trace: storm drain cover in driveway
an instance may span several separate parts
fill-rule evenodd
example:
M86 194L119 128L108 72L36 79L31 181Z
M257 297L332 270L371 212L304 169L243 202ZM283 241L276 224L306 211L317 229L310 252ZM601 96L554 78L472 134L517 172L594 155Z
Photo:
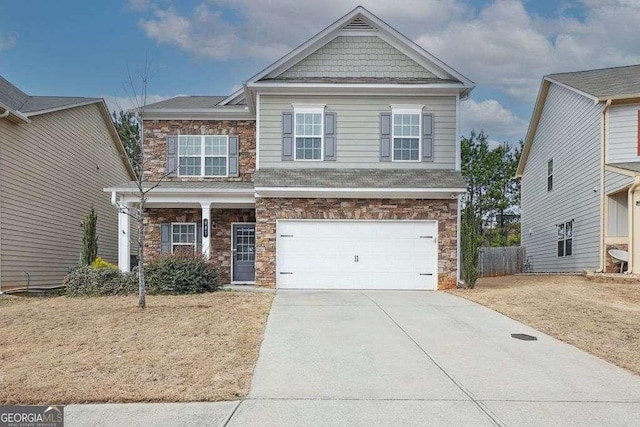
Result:
M537 339L537 337L525 334L515 333L517 334L511 334L511 338L512 337L516 339L527 341L536 341Z

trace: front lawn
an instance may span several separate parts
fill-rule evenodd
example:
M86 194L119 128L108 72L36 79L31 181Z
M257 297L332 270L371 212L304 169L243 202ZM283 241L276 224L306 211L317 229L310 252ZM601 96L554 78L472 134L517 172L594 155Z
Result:
M479 303L622 367L640 375L640 284L600 283L589 281L580 276L509 276L497 278L484 278L479 280L475 290L450 290L451 293Z
M273 294L230 292L216 292L196 295L174 296L147 296L147 309L136 309L137 296L120 296L87 298L49 297L33 298L0 296L0 403L42 404L96 402L138 402L145 401L166 402L235 400L247 396Z

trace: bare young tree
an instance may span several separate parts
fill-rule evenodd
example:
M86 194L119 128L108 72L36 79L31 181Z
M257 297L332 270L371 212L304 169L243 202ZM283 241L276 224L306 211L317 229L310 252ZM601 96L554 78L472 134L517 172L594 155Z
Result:
M139 171L136 175L135 183L137 188L136 202L131 204L125 204L118 202L118 209L128 215L135 221L137 230L138 274L138 308L146 308L146 286L144 268L144 220L147 198L149 192L158 187L166 177L176 171L169 170L157 180L150 181L145 179L144 126L145 111L147 103L148 87L150 76L149 60L145 60L144 68L135 76L128 72L128 80L125 89L134 107L135 119L138 123L138 135L124 135L136 139L140 149L134 151L138 158L129 160L134 164L139 165ZM128 127L129 132L135 132L136 127Z

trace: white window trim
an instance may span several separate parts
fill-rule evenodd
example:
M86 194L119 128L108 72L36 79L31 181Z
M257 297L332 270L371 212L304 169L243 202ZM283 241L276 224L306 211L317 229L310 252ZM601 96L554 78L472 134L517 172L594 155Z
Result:
M392 106L391 129L391 140L392 162L403 163L419 163L422 159L422 117L423 107L412 107L408 106L396 107ZM417 114L419 122L418 143L418 160L395 160L395 127L394 125L395 121L395 116L402 114ZM402 138L400 135L398 138Z
M325 131L324 126L324 114L325 106L305 106L293 104L294 108L293 127L293 141L294 161L305 162L320 162L324 161L324 135ZM297 114L301 113L321 114L320 122L321 126L320 139L321 137L320 145L321 151L321 155L320 159L297 159ZM303 137L309 137L314 138L318 136L310 136L304 135Z
M178 145L177 149L178 163L177 173L179 177L199 177L212 178L229 177L229 135L178 135ZM219 155L213 156L209 155L205 155L205 136L223 137L225 140L227 149L226 159L226 175L205 175L205 158L209 157L214 158L224 157ZM200 137L200 150L201 168L200 175L184 175L180 174L180 157L199 157L196 155L190 155L180 156L180 137L186 138L193 137Z
M574 256L574 220L570 220L556 225L556 246L555 250L556 254L556 258L565 258ZM567 239L572 241L571 247L572 245L572 253L569 255L566 254L566 243ZM564 247L562 256L558 255L557 242L563 242ZM562 239L559 239L557 236L558 229L561 224L564 229L564 235ZM571 232L571 237L567 237L566 226L567 224L571 224L572 234Z
M194 249L194 254L197 254L198 230L197 223L181 222L172 222L171 225L170 236L171 234L171 253L174 254L174 246L189 246L193 245ZM174 243L173 238L173 229L174 225L194 225L194 244L188 243Z

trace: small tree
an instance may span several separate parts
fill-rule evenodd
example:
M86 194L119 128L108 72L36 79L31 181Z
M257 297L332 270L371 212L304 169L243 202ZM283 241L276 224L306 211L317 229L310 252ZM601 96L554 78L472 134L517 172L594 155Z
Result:
M96 259L98 250L98 239L96 230L97 220L97 215L92 205L90 212L89 211L81 223L83 230L81 258L81 265L90 265Z
M479 231L481 226L481 219L477 214L472 203L468 202L463 210L461 220L461 246L462 268L462 277L467 288L473 289L479 274L478 270L479 250L481 242L481 236Z

